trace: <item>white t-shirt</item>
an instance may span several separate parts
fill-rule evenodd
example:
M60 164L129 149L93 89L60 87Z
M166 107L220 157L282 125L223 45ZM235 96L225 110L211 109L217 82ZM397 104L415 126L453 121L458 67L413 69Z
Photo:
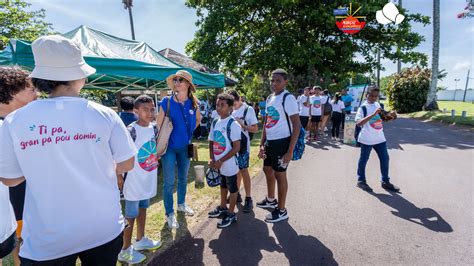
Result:
M342 110L346 109L345 108L344 102L341 100L339 100L336 104L334 100L332 100L331 103L332 107L332 111L335 112L342 113Z
M134 156L137 151L128 131L118 115L111 109L78 97L58 97L35 101L7 116L0 131L0 176L6 178L15 178L25 176L27 183L24 209L22 237L24 241L20 251L21 257L39 261L50 260L76 253L102 245L116 238L124 229L124 221L121 211L120 198L116 176L116 163L122 162Z
M224 119L219 118L215 125L215 128L212 124L208 140L213 141L213 150L214 158L216 161L222 158L232 150L231 142L237 141L241 139L241 128L239 124L235 121L231 124L230 129L230 136L231 140L228 139L227 130L228 121L233 116L229 116ZM225 176L231 176L236 175L239 171L238 165L235 156L223 162L220 169L220 173Z
M286 138L291 136L290 131L288 124L289 123L291 128L292 126L291 121L287 121L284 110L286 110L289 120L291 116L299 113L298 106L297 102L294 96L290 94L286 97L285 102L285 108L283 108L283 96L289 91L285 90L283 92L276 96L273 94L270 96L267 102L266 111L267 114L265 127L266 135L267 140L274 140Z
M15 232L17 225L14 212L12 207L10 203L9 192L9 188L4 185L0 181L0 239L0 243L4 242L7 239ZM3 122L0 118L0 129L2 126Z
M301 95L300 97L299 95L297 102L298 102L299 110L299 115L302 116L309 116L309 114L310 106L306 107L305 105L304 107L304 103L308 102L309 104L309 100L310 96Z
M383 130L383 123L380 114L378 114L363 126L359 134L358 138L358 142L368 145L375 145L386 141ZM366 106L367 110L367 117L375 112L377 108L380 108L380 104L376 102L371 104L366 102L362 105ZM356 122L364 118L363 110L362 106L358 109L355 119Z
M217 114L217 110L213 110L211 114L211 119L213 120L219 117L218 112Z
M311 109L311 115L314 116L321 116L322 108L322 104L321 97L319 96L314 95L310 97Z
M238 110L233 110L232 115L235 119L236 118L244 120L244 116L245 110L248 107L247 113L245 117L245 121L247 126L250 126L258 124L258 120L256 116L255 111L251 106L249 106L245 103L243 103ZM250 151L250 142L249 133L246 129L245 131L242 127L242 131L247 138L247 151Z
M151 124L147 127L143 127L134 122L128 126L135 128L136 136L135 145L138 151L135 157L135 165L133 169L127 173L127 177L125 181L123 190L124 198L129 201L137 201L149 199L153 197L157 194L157 188L158 160L156 148L156 143L154 125Z

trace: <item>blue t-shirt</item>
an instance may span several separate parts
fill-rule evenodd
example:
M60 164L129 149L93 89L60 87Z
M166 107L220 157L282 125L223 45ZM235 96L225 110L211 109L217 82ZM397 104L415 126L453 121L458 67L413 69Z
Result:
M344 110L347 111L351 111L351 104L353 100L352 96L347 94L341 97L341 98L345 105L346 106Z
M125 125L126 126L127 126L133 122L138 120L138 118L134 113L124 112L119 112L119 115L121 119Z
M259 101L260 114L263 116L267 115L266 114L266 101L261 101L260 103Z
M191 98L184 103L184 105L177 102L171 97L170 105L170 110L169 115L171 119L173 125L173 129L171 133L168 146L173 149L177 149L186 147L191 142L192 134L196 126L196 111L193 106ZM170 97L165 97L160 104L166 114L168 101Z

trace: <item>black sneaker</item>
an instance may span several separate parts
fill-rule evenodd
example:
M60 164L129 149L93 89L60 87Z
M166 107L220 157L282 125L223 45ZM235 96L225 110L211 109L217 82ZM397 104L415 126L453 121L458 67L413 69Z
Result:
M267 197L261 201L256 203L256 206L265 209L269 209L276 208L278 204L278 202L275 198L273 201L268 201Z
M286 209L282 211L277 206L273 211L266 216L264 220L268 223L273 223L280 222L280 221L288 219L288 214Z
M373 189L365 182L367 181L360 181L356 184L358 185L356 186L367 192L373 192Z
M228 211L228 208L224 208L220 206L217 206L216 208L208 213L208 217L211 218L218 218L222 216L222 215Z
M237 222L237 218L235 214L236 213L232 213L226 212L226 214L223 218L222 220L217 223L217 228L224 228L229 226L233 223Z
M237 203L242 203L243 200L242 199L240 192L238 192L237 201ZM230 202L230 196L228 196L226 200L227 204L231 203Z
M400 190L400 188L393 184L388 181L386 182L382 182L382 188L386 189L387 190L395 192L399 192Z
M245 203L243 209L241 210L245 213L250 213L253 208L253 202L251 197L246 197L245 199Z

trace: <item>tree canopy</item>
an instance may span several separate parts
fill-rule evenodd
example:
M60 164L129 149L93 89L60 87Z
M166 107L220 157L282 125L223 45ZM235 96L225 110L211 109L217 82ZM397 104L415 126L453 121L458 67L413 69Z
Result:
M0 1L0 50L4 49L9 40L13 38L26 40L28 41L32 41L41 36L49 33L52 29L51 24L44 21L45 15L45 10L43 9L32 11L26 11L26 8L30 6L31 4L21 1Z
M399 9L406 17L404 22L398 25L379 25L375 18L376 11L382 9L387 0L374 0L362 5L356 16L366 16L366 27L354 36L344 33L337 28L333 10L342 4L349 5L344 1L300 0L187 0L187 6L195 8L198 16L198 29L193 40L187 44L186 50L193 58L210 66L231 74L242 80L247 77L252 78L256 75L268 75L269 71L278 67L285 67L295 77L300 77L297 86L301 87L310 82L319 82L321 78L330 83L331 78L344 79L354 73L367 73L377 66L375 50L380 49L382 56L392 60L400 58L403 63L419 64L425 66L427 62L427 55L413 50L424 40L423 36L412 31L410 23L417 22L425 24L429 23L429 17L418 14L409 14L405 9ZM356 56L361 56L363 60L356 61ZM353 5L353 10L359 8L357 5Z

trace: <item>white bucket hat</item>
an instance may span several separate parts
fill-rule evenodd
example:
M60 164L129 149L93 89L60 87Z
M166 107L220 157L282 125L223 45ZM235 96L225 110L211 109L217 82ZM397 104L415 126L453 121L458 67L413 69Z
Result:
M35 40L31 45L34 57L35 67L29 77L48 80L59 81L70 81L82 79L96 72L96 70L85 62L80 49L78 45L71 40L59 35L51 35L47 36L43 36Z

